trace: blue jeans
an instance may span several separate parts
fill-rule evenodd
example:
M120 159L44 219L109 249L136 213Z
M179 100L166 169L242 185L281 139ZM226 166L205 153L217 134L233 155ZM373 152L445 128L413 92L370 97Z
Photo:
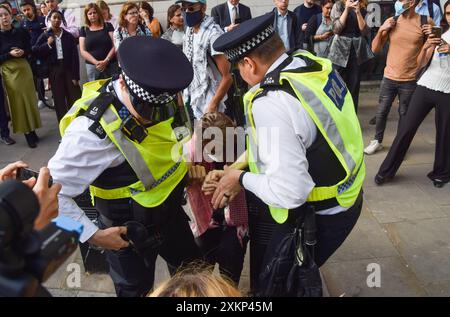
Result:
M383 77L380 87L379 103L376 115L376 125L375 140L379 140L380 144L383 140L385 130L388 116L394 100L398 95L399 98L399 117L400 115L398 126L405 116L413 93L414 93L416 86L416 81L406 81L404 82L396 81Z

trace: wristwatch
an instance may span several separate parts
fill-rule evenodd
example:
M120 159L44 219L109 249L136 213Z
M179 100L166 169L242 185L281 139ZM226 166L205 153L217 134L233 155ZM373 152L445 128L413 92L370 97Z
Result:
M245 171L241 173L239 177L239 183L242 188L244 188L243 182L243 178L244 176L247 172Z

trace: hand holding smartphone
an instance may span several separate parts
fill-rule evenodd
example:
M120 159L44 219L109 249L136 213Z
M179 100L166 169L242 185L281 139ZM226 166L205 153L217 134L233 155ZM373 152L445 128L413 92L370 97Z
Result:
M35 179L37 180L39 176L39 172L33 170L28 168L20 168L17 170L16 179L23 181L23 180L27 180L33 177L37 178ZM49 189L53 184L53 180L51 176L49 178L48 185Z
M441 38L442 34L442 28L438 26L432 26L432 30L431 30L433 35L437 38Z

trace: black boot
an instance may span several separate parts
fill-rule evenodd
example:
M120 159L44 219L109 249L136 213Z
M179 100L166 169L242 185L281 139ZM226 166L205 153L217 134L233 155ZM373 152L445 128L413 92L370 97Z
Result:
M37 145L34 139L31 135L30 133L26 134L25 135L25 136L27 143L30 148L36 148L37 146Z
M37 143L39 143L40 140L35 131L30 132L29 134L34 142Z

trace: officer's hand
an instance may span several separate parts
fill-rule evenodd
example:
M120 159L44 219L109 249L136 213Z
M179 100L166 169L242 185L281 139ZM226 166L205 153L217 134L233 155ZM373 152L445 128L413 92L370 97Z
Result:
M241 189L239 182L239 178L242 172L244 171L235 169L225 166L224 169L224 174L220 180L212 198L213 209L223 208L238 195Z
M39 172L39 176L33 188L33 190L37 197L40 205L40 211L38 216L35 221L34 226L35 230L39 230L46 226L52 219L58 216L58 194L61 189L61 184L54 183L50 188L48 187L50 175L49 169L45 167L42 167Z
M118 250L129 246L129 242L125 241L122 237L122 235L126 235L127 229L124 225L119 227L112 227L102 230L98 230L89 240L90 243L103 248L111 250Z
M190 165L188 169L189 183L191 184L198 183L202 183L204 180L206 176L206 171L204 166L198 165Z

